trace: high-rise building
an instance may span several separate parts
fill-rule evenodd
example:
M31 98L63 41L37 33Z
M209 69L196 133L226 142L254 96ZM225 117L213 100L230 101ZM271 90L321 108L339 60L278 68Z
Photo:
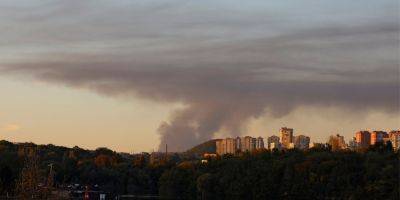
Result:
M371 135L369 131L359 131L357 132L356 133L356 139L357 147L362 148L367 148L371 143Z
M282 145L284 148L288 148L291 142L292 144L293 142L293 129L291 128L283 127L280 129L281 141Z
M216 143L216 151L218 155L229 154L235 154L237 150L236 138L225 138L225 139L217 140Z
M236 139L232 138L227 138L225 139L226 143L226 153L233 154L237 153L236 152Z
M280 147L280 138L277 136L273 135L273 136L268 137L267 141L268 145L268 149L273 150L271 149L275 148L279 149Z
M278 149L278 151L281 147L279 143L271 143L269 148L271 149L269 150Z
M257 147L257 139L255 138L253 138L249 136L244 136L246 137L241 138L241 151L244 152L248 151L250 152L256 149Z
M225 154L226 150L224 139L218 139L220 140L216 140L216 152L218 155L222 155Z
M241 151L244 152L248 151L252 151L252 137L248 136L244 136L246 137L241 138Z
M389 136L391 142L394 150L396 150L400 149L400 130L392 130L394 131L390 131L388 136Z
M237 150L241 150L242 149L241 144L241 139L238 135L238 137L236 137L236 148Z
M251 146L250 151L252 151L256 149L257 149L257 138L251 138L251 145L250 143Z
M258 137L256 140L256 149L264 149L264 142L262 137Z
M310 138L310 137L302 135L298 135L300 136L296 136L294 140L294 144L295 148L297 148L303 150L307 149L309 148Z
M216 140L216 153L219 155L228 154L235 154L239 151L244 152L248 151L250 152L255 150L256 149L264 149L264 142L262 137L255 138L248 136L243 137L229 138L228 138Z
M371 143L369 144L373 145L378 142L383 142L384 138L387 138L388 136L388 134L384 131L372 131L371 134Z

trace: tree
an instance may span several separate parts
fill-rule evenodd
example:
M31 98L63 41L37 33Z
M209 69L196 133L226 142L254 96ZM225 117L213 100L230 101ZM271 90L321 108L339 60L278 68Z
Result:
M31 147L28 154L26 157L25 161L25 165L23 168L21 172L16 186L17 196L18 196L23 199L36 198L40 196L39 186L40 176L38 162L38 158L37 151L35 147Z
M341 149L339 139L338 137L331 135L329 138L328 143L331 147L332 152L333 151L337 151Z
M216 192L213 187L214 183L214 179L213 175L209 173L205 173L197 178L197 190L199 193L199 199L204 200L216 199L215 198L214 196Z
M3 192L1 193L10 191L13 184L13 172L9 166L3 166L0 170L0 188L4 191L0 191Z
M172 199L196 199L196 188L195 175L192 170L188 169L180 168L176 168L165 172L161 177L159 183L160 186L159 193L163 198Z

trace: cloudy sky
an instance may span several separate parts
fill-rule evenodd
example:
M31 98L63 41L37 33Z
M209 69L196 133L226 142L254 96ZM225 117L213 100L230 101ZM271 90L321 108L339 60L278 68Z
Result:
M0 4L0 137L15 142L27 141L88 148L103 146L125 152L151 151L168 144L171 150L180 151L212 138L238 135L267 136L278 133L279 127L286 126L293 127L296 134L310 135L313 141L323 142L332 134L341 133L349 139L357 129L398 129L400 125L399 96L399 60L400 6L397 0L349 0L245 1L234 0L218 1L149 0L143 1L83 1L79 0L61 1L34 0L20 1L2 0Z

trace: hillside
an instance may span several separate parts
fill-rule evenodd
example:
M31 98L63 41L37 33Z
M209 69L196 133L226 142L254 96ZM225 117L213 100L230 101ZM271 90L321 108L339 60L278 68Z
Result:
M205 153L216 153L216 140L218 139L213 139L200 144L186 151L185 153L192 155L203 155Z

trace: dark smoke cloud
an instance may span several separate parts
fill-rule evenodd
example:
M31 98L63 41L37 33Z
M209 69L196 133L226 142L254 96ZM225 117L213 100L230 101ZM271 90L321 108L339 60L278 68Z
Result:
M16 20L32 20L46 30L41 34L34 32L32 37L26 36L27 32L21 32L19 37L9 36L12 42L0 41L20 53L21 37L29 44L33 43L33 47L43 45L45 50L36 50L34 54L21 54L18 59L10 59L0 62L1 74L27 74L43 81L91 90L107 96L131 98L138 97L158 102L182 103L183 107L173 112L169 120L161 124L158 130L161 137L160 149L168 144L172 151L182 151L202 141L212 138L216 132L223 130L234 135L238 135L250 119L260 117L267 112L276 117L283 117L299 106L331 106L356 112L366 112L372 110L380 110L390 113L399 114L399 27L398 20L382 16L367 23L353 23L345 24L331 23L306 25L302 28L294 23L285 22L291 27L290 31L268 15L243 13L242 18L230 13L225 16L218 15L216 11L208 11L213 14L203 18L196 16L196 12L188 19L174 16L172 12L178 10L184 13L195 8L182 4L170 4L150 7L157 12L152 17L160 24L151 24L144 16L145 12L139 9L139 13L121 12L122 19L113 17L100 22L104 14L87 12L92 20L79 23L73 28L59 27L67 20L63 14L48 13L38 19L24 18ZM264 25L269 25L277 30L263 33ZM163 20L160 16L172 16L172 22ZM81 29L84 33L93 32L93 40L86 34L78 34ZM109 31L114 21L119 31ZM242 28L254 28L255 32L243 31ZM54 19L48 19L47 16L61 15ZM127 24L137 25L138 29L134 26L122 27ZM259 23L252 22L261 16ZM44 19L55 22L39 22ZM169 30L167 34L157 32ZM241 36L235 36L236 29ZM132 19L135 23L131 24L128 19ZM137 9L132 7L126 11ZM169 23L167 27L162 22ZM245 33L251 33L248 38ZM72 34L65 34L64 30Z

